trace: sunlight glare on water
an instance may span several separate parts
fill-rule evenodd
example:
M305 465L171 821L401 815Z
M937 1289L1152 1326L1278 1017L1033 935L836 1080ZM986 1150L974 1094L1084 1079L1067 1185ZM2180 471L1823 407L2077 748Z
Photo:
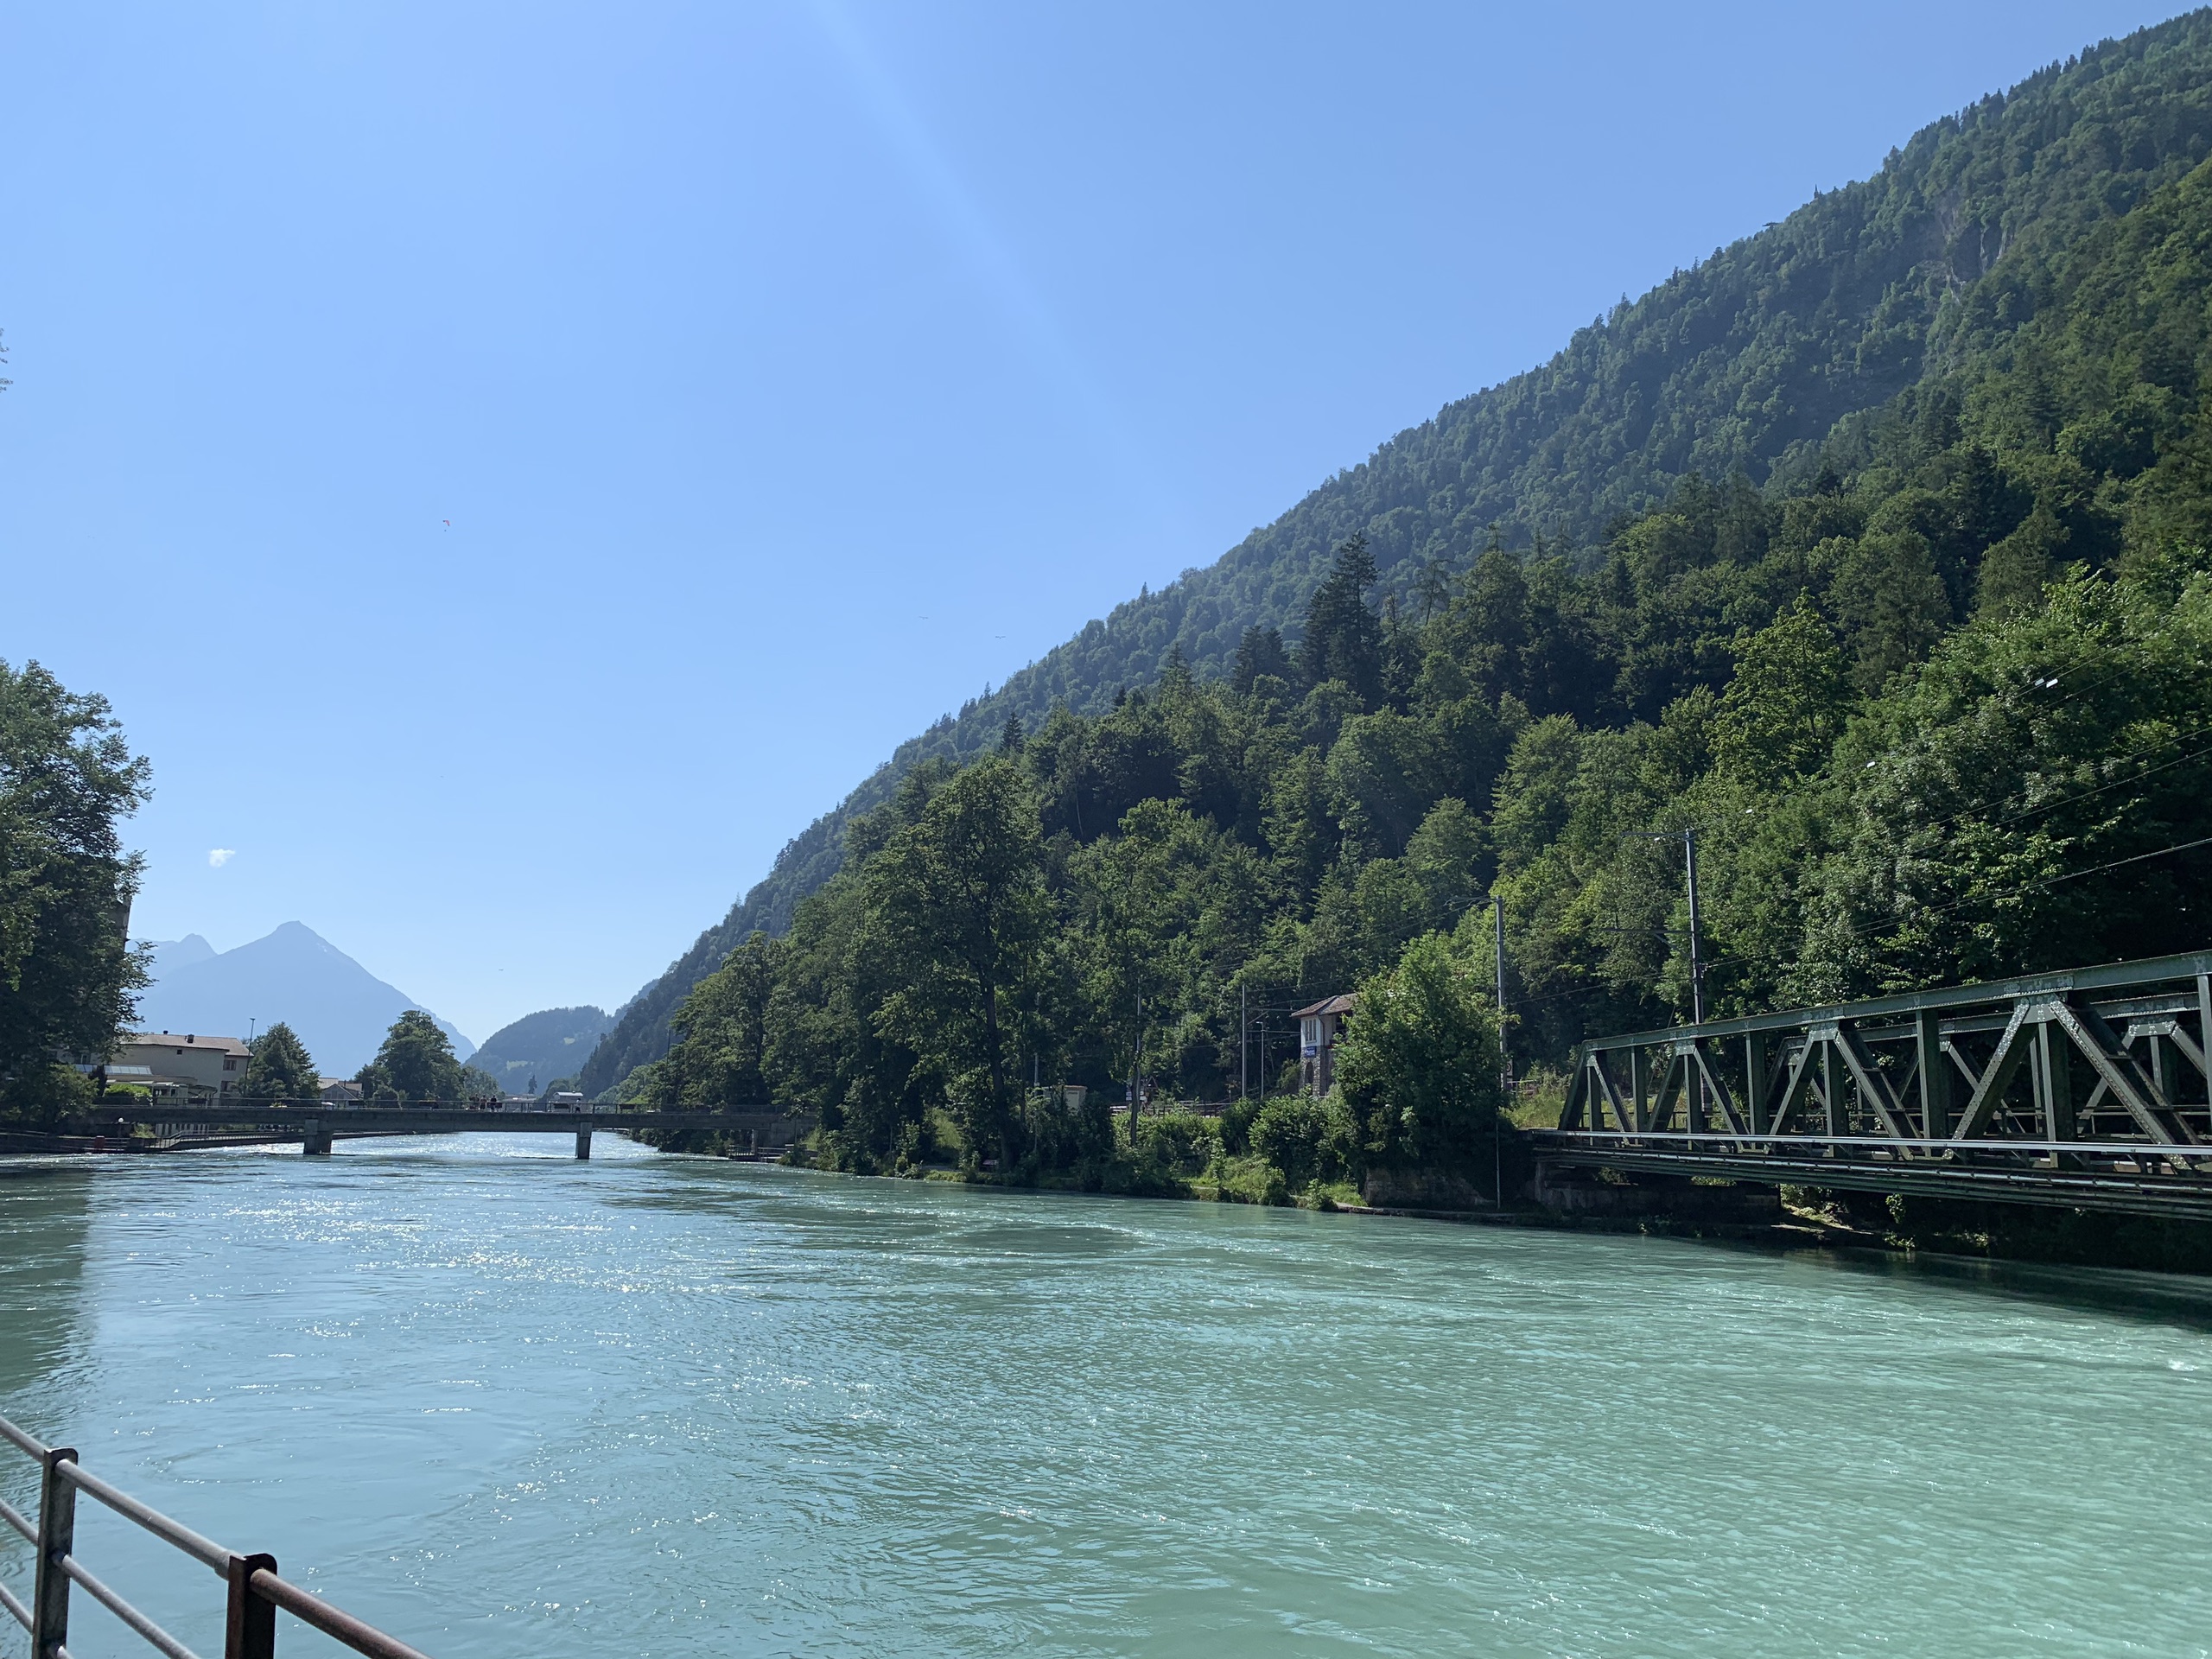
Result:
M241 1151L20 1166L0 1173L0 1410L124 1487L444 1659L562 1655L1450 1653L1601 1656L2206 1654L2212 1535L2212 1304L2179 1282L1765 1254L1694 1243L859 1179L655 1154L604 1135L582 1165L563 1137L345 1143L332 1160ZM88 1505L77 1553L207 1655L221 1651L221 1585ZM151 1651L79 1596L69 1645L79 1659ZM29 1550L0 1550L0 1577L27 1587ZM287 1621L282 1652L336 1651ZM14 1459L3 1490L27 1497L30 1465Z

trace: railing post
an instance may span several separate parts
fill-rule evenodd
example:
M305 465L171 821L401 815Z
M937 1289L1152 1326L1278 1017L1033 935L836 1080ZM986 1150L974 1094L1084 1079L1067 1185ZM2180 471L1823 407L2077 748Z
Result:
M228 1600L224 1659L274 1659L275 1605L255 1592L251 1582L254 1573L264 1569L276 1574L278 1567L274 1557L265 1554L231 1557L227 1576Z
M35 1659L55 1659L67 1641L70 1581L62 1567L62 1560L73 1552L75 1488L60 1476L60 1465L77 1461L75 1448L50 1448L43 1458L33 1604L32 1652Z

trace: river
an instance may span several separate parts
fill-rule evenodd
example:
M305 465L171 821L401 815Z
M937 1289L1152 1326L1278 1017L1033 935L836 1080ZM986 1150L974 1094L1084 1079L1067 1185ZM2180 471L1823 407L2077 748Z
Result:
M584 1165L561 1138L520 1136L344 1144L331 1160L248 1150L12 1168L0 1176L0 1412L80 1452L88 1467L445 1659L575 1655L1313 1655L1840 1656L2203 1655L2212 1634L2212 1304L2186 1283L2113 1274L2008 1272L1597 1236L894 1183L663 1156L606 1135ZM222 1650L217 1580L87 1505L78 1552L207 1656ZM79 1596L70 1643L78 1659L151 1652ZM286 1620L280 1652L336 1651ZM0 1546L8 1583L26 1586L29 1549ZM20 1501L28 1462L0 1483Z

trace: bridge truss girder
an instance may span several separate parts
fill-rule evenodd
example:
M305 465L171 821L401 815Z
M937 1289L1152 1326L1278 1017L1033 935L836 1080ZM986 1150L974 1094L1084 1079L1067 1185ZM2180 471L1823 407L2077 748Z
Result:
M1738 1175L1770 1165L1776 1179L1821 1183L1796 1166L1816 1160L1844 1185L1923 1191L1951 1172L1992 1169L2114 1174L2128 1183L2174 1182L2212 1203L2212 951L1596 1039L1581 1046L1558 1130L1540 1136L1541 1157L1628 1165L1648 1159ZM1870 1166L1847 1181L1840 1164Z

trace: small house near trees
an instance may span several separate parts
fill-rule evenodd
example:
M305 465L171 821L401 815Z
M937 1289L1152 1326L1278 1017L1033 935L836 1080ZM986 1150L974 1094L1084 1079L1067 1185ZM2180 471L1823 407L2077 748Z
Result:
M1300 1020L1300 1086L1305 1091L1317 1096L1325 1095L1334 1084L1334 1049L1341 1039L1347 1018L1357 1009L1357 994L1344 994L1328 998L1295 1011L1294 1016Z

